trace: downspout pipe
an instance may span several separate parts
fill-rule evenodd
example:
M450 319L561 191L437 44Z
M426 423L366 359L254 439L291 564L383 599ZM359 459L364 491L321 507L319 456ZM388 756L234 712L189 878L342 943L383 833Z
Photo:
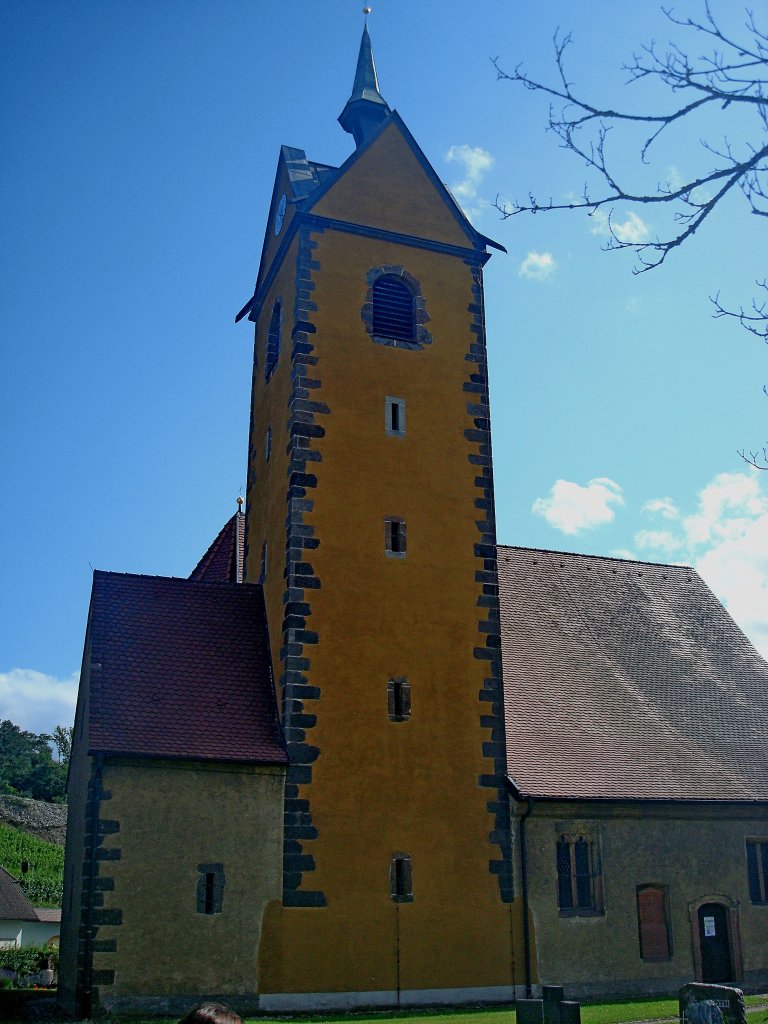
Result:
M526 998L532 998L532 973L530 931L529 924L529 906L527 866L526 823L534 808L534 798L529 794L520 793L512 783L510 787L516 799L521 802L525 801L526 809L519 817L519 838L522 900L523 904L523 930L525 982Z

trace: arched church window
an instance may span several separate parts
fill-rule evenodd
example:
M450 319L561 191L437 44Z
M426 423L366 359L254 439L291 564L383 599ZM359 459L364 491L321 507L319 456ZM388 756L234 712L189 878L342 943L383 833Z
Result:
M276 301L274 305L269 327L266 344L265 369L265 380L269 380L275 369L278 360L280 348L280 338L282 327L282 309L280 301Z
M415 334L414 298L410 290L400 277L393 275L384 275L376 280L373 285L373 333L378 335L404 341L413 341Z

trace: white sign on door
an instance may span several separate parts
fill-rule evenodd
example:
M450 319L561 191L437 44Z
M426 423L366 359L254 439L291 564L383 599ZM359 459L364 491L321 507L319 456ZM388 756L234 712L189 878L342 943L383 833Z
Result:
M710 916L704 916L703 920L704 924L704 933L705 937L712 937L716 935L715 924L715 918Z

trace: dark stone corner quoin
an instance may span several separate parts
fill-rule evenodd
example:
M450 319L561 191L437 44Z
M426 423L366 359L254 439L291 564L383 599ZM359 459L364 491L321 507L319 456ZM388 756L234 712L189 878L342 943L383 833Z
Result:
M475 470L476 497L474 503L478 516L476 523L478 534L473 553L482 566L476 569L475 579L482 589L477 601L479 644L474 649L474 657L486 664L486 677L479 695L487 710L481 717L481 728L491 731L483 746L483 755L493 761L493 772L481 775L478 780L479 785L491 791L492 797L486 805L493 823L488 840L499 849L499 855L490 861L488 870L497 877L501 900L510 904L514 897L510 810L506 786L507 769L501 658L500 614L496 546L495 510L491 449L490 414L483 295L482 269L475 261L467 261L472 277L472 302L468 305L470 335L468 351L465 357L469 372L462 388L468 397L467 412L473 424L465 430L464 436L469 448L468 460Z
M288 907L317 907L326 905L325 893L301 887L305 876L315 869L314 857L304 852L304 843L316 839L318 834L312 818L310 800L300 796L299 786L312 784L312 765L320 754L309 738L317 716L305 712L304 701L320 698L320 688L309 684L310 655L312 647L321 641L318 633L308 627L311 614L311 593L322 586L311 561L312 553L321 543L304 517L315 507L311 493L318 483L312 466L323 459L317 445L326 432L318 418L329 413L328 406L312 397L322 384L314 369L318 362L312 337L317 330L311 319L317 308L311 297L314 290L312 275L320 263L312 257L316 246L309 225L302 225L299 230L296 272L296 290L291 337L291 387L288 417L288 476L283 611L283 645L280 652L283 671L280 679L284 730L290 761L286 778L284 807L283 904Z
M120 823L116 820L102 817L101 804L111 800L111 791L104 789L102 783L103 757L97 754L87 788L81 900L77 953L77 988L80 995L80 1010L87 1015L100 1006L99 991L101 986L111 986L114 982L115 971L111 969L94 969L93 960L94 954L117 953L117 940L113 938L108 940L98 938L101 926L122 926L122 909L104 906L104 893L114 891L114 880L109 873L109 864L121 860L121 849L116 847L105 848L103 844L106 837L120 834Z

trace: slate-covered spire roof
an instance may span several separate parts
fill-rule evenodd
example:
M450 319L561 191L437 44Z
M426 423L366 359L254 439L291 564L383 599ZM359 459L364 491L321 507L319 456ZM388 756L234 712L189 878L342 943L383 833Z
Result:
M366 22L361 40L354 82L349 100L338 119L343 129L354 136L356 145L359 146L390 112L390 108L380 93L370 38Z

